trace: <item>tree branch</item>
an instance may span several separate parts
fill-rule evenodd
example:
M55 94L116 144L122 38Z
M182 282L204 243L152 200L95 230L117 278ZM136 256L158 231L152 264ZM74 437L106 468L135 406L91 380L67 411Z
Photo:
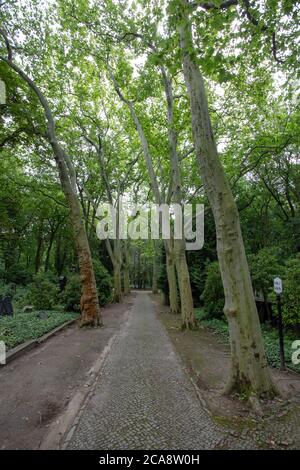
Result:
M199 7L199 6L207 11L215 9L226 9L234 5L238 5L238 0L226 0L223 2L217 6L218 5L209 2L205 2L197 1L190 3L190 6L193 8Z
M8 61L12 61L13 53L12 48L8 39L8 37L4 29L2 28L0 28L0 34L3 38L6 46L7 52L7 57Z

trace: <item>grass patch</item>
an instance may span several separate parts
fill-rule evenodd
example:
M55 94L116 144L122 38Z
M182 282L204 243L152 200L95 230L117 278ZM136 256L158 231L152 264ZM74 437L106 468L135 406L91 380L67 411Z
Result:
M13 316L6 316L0 317L0 341L4 341L8 350L28 340L37 339L58 326L79 316L78 313L55 311L47 311L48 315L49 315L47 319L43 319L39 318L39 312L37 311L30 313L18 313Z
M261 325L266 354L268 362L271 367L278 368L280 367L279 342L278 335L278 331L274 328L267 327L266 325ZM227 322L221 319L208 319L203 309L197 308L195 311L195 317L201 324L201 325L214 331L219 338L224 342L229 342L229 334ZM293 341L300 339L285 331L284 340L285 358L287 367L299 373L300 373L300 364L296 365L291 362L291 356L294 351L291 346Z

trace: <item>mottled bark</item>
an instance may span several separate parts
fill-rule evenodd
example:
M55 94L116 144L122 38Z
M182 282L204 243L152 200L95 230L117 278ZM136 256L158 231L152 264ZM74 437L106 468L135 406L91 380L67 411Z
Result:
M74 236L77 254L79 262L81 285L82 286L80 303L81 313L80 326L101 326L102 322L98 297L96 282L92 263L92 259L84 223L81 214L79 201L76 195L73 192L67 193L68 202L71 209L70 213Z
M196 55L193 44L191 26L187 11L183 6L179 12L178 30L183 63L184 75L190 101L193 137L197 159L207 196L213 212L216 227L217 241L217 249L225 297L225 304L224 311L228 321L229 327L231 350L231 370L226 392L231 392L235 391L260 396L273 397L276 391L271 379L266 359L258 316L244 246L237 207L223 169L217 150L211 125L205 88L203 78L196 60Z

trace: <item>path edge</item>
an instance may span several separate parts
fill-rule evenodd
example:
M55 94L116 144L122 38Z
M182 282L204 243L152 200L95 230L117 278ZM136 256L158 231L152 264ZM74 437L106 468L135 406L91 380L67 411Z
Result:
M83 411L91 396L99 378L104 368L112 347L117 338L124 329L130 320L130 315L132 311L132 306L130 306L127 312L127 317L122 328L119 329L109 340L99 357L94 363L87 373L89 379L81 385L73 397L68 404L66 409L51 425L50 429L46 435L42 440L38 448L40 450L65 450L67 447L77 426Z
M62 330L68 327L77 322L78 318L76 318L64 323L46 333L39 338L27 341L9 350L6 355L6 363L1 365L5 366L6 365L18 357L23 356L27 352L33 349L43 343L50 338L55 335Z

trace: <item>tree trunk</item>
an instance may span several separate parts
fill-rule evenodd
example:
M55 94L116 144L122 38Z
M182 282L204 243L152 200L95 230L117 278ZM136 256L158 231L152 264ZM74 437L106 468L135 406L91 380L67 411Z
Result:
M81 326L97 326L102 325L98 296L91 256L90 249L77 195L76 175L74 167L70 158L64 151L57 140L55 122L48 101L34 81L21 69L12 60L12 50L5 31L1 28L0 33L4 38L7 48L8 58L3 60L24 80L36 95L44 111L47 127L45 137L51 146L56 164L58 169L61 185L70 209L70 214L79 264L82 289L81 294Z
M124 242L124 288L124 293L125 295L129 295L130 293L130 265L129 258L130 256L128 244L126 240Z
M226 392L236 392L262 396L273 397L276 391L271 379L267 364L256 306L241 231L238 210L219 158L212 130L203 78L196 60L196 55L193 44L191 26L187 12L183 7L179 13L178 30L183 63L184 75L190 102L193 136L197 158L204 185L213 213L216 227L217 241L217 249L225 297L225 304L224 311L228 320L231 346L231 370Z
M116 91L119 97L128 107L132 118L137 130L142 146L145 160L152 190L156 204L160 205L162 201L157 178L155 172L151 155L148 141L141 123L136 113L133 103L124 97L109 66L108 67L110 76ZM170 305L172 313L178 313L179 309L178 304L177 286L173 252L170 241L166 241L165 245L166 247L167 271L169 290ZM168 256L168 251L167 246L169 245L170 254ZM139 278L138 285L142 285ZM139 268L140 266L140 258L139 260Z
M102 322L98 297L96 282L93 268L92 259L84 223L81 214L79 201L76 195L72 192L68 192L67 197L71 211L71 218L73 229L79 264L81 284L82 285L80 307L81 305L81 315L80 326L102 326Z
M158 289L157 270L157 262L156 247L155 240L153 240L153 246L154 250L153 257L153 262L152 281L152 292L153 294L157 294L158 293Z
M47 251L46 252L46 256L44 268L44 271L47 272L49 268L50 256L53 244L57 230L58 230L61 223L60 221L53 227L52 228L50 233L50 237Z
M113 268L114 288L114 301L115 303L119 303L122 302L122 296L121 277L121 263L118 263L116 260Z
M59 234L56 241L55 256L55 268L58 275L61 275L62 271L63 271L66 259L67 252L67 248L66 246L62 247L62 239L61 234Z
M129 268L125 263L124 270L124 295L129 295L130 293L130 279L129 272Z
M113 267L114 289L114 302L119 304L122 300L122 278L121 274L122 262L122 253L121 249L120 240L118 239L113 240L113 249L111 246L110 240L106 238L106 247L112 263Z
M41 263L43 247L43 221L40 227L39 227L37 239L37 246L35 258L35 274L37 274L39 272Z
M166 240L165 247L166 245L166 266L168 282L169 290L169 297L170 309L172 313L177 314L179 313L179 306L178 297L177 284L175 267L174 250L171 240Z
M182 329L191 329L195 328L195 321L193 300L188 267L186 258L185 241L183 240L174 240L174 247L175 263L178 280L179 290L180 294L181 308L182 325Z
M114 295L114 300L118 303L122 301L122 282L121 273L122 263L122 259L121 240L117 239L113 241L114 245L114 290L115 288Z
M53 243L54 239L54 234L51 233L51 234L48 247L47 249L46 256L45 260L44 271L47 272L49 268L50 256Z
M167 202L171 201L176 204L182 205L182 198L181 179L179 161L177 150L177 133L174 118L174 101L172 83L164 67L160 66L161 73L164 86L167 105L168 133L170 160L171 173L170 176L170 186L171 190ZM180 298L180 305L182 321L182 329L193 329L195 326L194 307L189 273L186 259L186 255L184 234L182 233L182 240L174 240L174 248L175 264L178 282Z

